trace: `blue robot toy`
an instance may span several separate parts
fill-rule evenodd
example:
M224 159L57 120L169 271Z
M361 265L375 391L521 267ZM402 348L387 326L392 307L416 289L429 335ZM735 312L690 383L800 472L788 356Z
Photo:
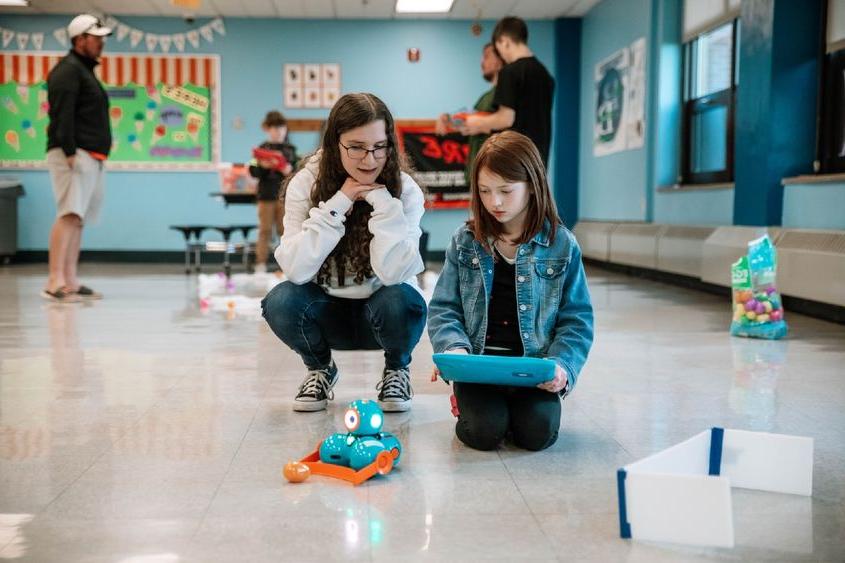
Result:
M344 415L344 424L348 432L332 434L322 442L319 448L319 459L323 462L352 468L357 471L373 463L380 452L387 451L393 455L393 466L397 466L401 455L401 444L395 436L388 432L382 432L384 417L381 409L376 402L367 400L356 400L350 404Z

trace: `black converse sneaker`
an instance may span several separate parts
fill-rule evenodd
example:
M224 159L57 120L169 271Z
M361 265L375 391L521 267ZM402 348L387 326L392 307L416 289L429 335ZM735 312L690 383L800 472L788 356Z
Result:
M396 369L391 369L385 368L381 382L375 388L379 390L378 403L384 412L401 412L408 411L411 407L411 399L413 395L413 391L410 382L410 373L408 367L404 367Z
M298 393L294 401L293 410L303 412L311 412L325 409L328 400L333 400L334 397L332 389L338 380L338 370L333 360L329 367L319 369L309 370L299 389Z

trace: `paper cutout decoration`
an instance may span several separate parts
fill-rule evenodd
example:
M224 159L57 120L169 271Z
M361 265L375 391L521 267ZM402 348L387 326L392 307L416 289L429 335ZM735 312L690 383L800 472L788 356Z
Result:
M62 46L66 47L68 39L67 38L67 33L66 28L58 28L54 30L53 34L56 39ZM4 33L4 48L5 46L5 31Z
M215 18L215 19L211 21L209 25L218 33L222 36L225 36L225 28L223 20L219 18Z
M718 428L713 428L667 449L619 469L617 473L617 486L621 537L639 540L668 542L701 546L734 547L734 535L731 487L807 496L812 494L813 438Z

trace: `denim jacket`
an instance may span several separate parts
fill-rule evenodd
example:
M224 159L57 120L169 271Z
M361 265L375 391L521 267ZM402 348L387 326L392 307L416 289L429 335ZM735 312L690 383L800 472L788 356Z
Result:
M567 373L567 393L573 390L593 342L593 313L579 246L571 232L562 226L558 226L554 242L550 242L549 222L531 241L518 246L515 269L519 328L525 356L554 359ZM463 347L473 354L483 354L488 322L488 305L492 289L494 258L475 239L465 224L455 232L446 253L446 259L429 306L428 332L435 353Z

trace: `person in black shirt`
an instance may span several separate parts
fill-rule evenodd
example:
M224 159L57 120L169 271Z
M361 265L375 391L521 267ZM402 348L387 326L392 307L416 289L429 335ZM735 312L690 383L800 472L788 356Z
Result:
M508 129L524 134L532 140L539 150L544 165L548 165L551 136L551 113L554 89L554 80L543 65L533 54L527 45L528 31L524 20L514 17L506 17L499 21L494 30L492 39L497 51L507 64L500 71L493 104L498 107L496 112L487 116L469 116L461 133L470 135Z
M269 254L269 245L274 226L280 239L283 233L284 205L284 194L281 189L284 179L291 174L296 164L297 159L295 147L287 141L287 123L283 115L277 111L271 111L266 114L262 127L269 139L258 147L260 148L281 153L287 163L281 170L272 159L254 159L250 164L250 174L258 179L257 206L259 226L256 248L256 272L261 273L266 272L266 264Z
M104 164L112 145L108 95L93 72L103 51L104 37L110 35L112 30L103 26L96 17L85 14L75 17L66 28L72 45L71 51L51 69L47 81L49 112L48 138L46 159L57 207L56 219L52 227L49 240L49 277L41 295L50 301L67 302L102 298L101 294L81 284L77 278L77 271L83 226L96 220L102 205L104 193Z

